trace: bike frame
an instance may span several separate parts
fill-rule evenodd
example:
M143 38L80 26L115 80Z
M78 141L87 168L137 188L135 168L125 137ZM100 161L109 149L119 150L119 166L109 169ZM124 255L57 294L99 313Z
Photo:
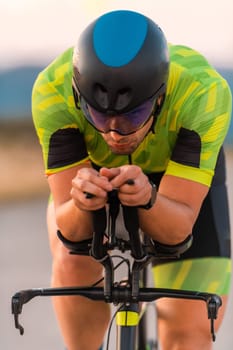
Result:
M108 227L109 229L106 235L106 210L103 208L94 212L93 219L94 230L92 242L87 248L86 253L77 250L70 252L73 254L79 254L90 255L104 266L104 287L98 287L93 286L77 287L49 288L40 288L24 290L17 292L12 298L12 312L14 316L15 326L19 330L21 335L25 332L19 321L19 316L22 311L23 305L35 297L40 296L60 296L79 295L94 300L104 301L116 305L121 305L116 317L117 330L116 343L116 350L138 350L137 337L137 329L139 318L139 306L141 302L151 302L163 297L189 299L204 301L207 307L207 316L210 321L210 330L213 341L215 340L214 321L217 318L218 310L222 303L220 297L216 294L194 291L141 287L140 284L140 274L156 255L156 258L169 258L164 252L161 256L157 251L154 246L148 244L148 240L142 240L139 230L139 225L137 213L137 208L122 206L124 220L126 229L129 235L129 240L118 239L115 231L116 225L116 221L119 211L119 202L116 206L116 196L113 200L109 200L109 218ZM130 268L128 277L126 281L115 281L114 272L114 265L110 252L116 249L123 253L129 250L133 260ZM146 345L140 345L140 350L146 350Z

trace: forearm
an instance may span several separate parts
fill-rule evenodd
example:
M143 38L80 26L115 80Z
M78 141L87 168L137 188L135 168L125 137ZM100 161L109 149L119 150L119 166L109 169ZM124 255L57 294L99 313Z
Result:
M149 235L152 239L160 242L166 244L176 244L182 241L192 232L192 228L195 220L193 212L191 208L184 204L177 202L158 193L157 197L156 202L150 210L138 209L139 214L140 226L143 231Z
M56 208L56 220L58 228L62 232L63 236L69 240L74 241L81 241L90 238L92 235L93 230L92 229L92 221L91 212L87 211L81 210L75 205L72 199L60 205Z

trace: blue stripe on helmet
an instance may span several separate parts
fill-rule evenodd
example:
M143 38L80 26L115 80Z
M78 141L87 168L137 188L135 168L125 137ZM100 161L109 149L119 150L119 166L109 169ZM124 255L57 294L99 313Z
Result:
M123 10L121 11L115 11L104 15L97 21L94 29L93 38L94 49L98 58L106 65L114 67L120 67L130 62L138 53L144 42L147 32L148 23L146 17L138 13Z

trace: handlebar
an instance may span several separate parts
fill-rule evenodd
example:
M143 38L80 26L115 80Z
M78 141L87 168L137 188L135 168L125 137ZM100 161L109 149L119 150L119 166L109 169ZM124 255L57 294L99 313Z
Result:
M117 190L113 190L109 195L108 201L109 207L109 214L108 221L105 207L93 212L93 239L87 253L103 265L105 270L104 287L95 287L91 286L84 287L42 288L23 290L16 293L12 298L12 313L14 316L15 326L19 331L22 336L24 329L19 322L19 317L25 304L35 297L40 296L53 296L76 295L83 296L93 300L101 300L110 303L137 303L143 301L148 302L156 300L163 297L201 300L206 302L208 318L210 321L210 331L214 342L215 338L214 321L217 318L218 310L222 303L221 298L217 295L209 293L204 293L196 291L191 291L157 288L140 288L139 284L140 280L140 271L150 262L153 257L160 258L172 258L171 254L167 255L162 250L162 254L156 251L155 247L141 239L139 228L139 224L137 208L121 205L117 195ZM133 262L128 279L127 283L114 282L114 267L112 259L109 251L118 249L122 252L129 250L133 258ZM129 241L117 238L115 230L117 217L119 213L120 206L122 207L125 226L129 236ZM107 242L103 241L106 236L106 229L108 223Z

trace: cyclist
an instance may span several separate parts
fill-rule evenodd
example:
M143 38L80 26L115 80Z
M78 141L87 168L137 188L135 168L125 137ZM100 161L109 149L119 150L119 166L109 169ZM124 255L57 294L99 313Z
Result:
M118 197L123 204L138 207L140 227L152 240L168 246L184 244L192 232L194 240L192 247L176 261L156 264L154 268L155 283L159 287L184 288L216 293L223 296L223 304L217 322L218 329L222 321L230 286L230 241L223 144L228 128L231 114L231 95L227 83L211 66L201 54L188 47L168 44L162 31L157 24L142 14L131 11L121 10L104 14L88 25L81 35L76 46L67 50L39 74L33 89L32 102L33 118L43 151L44 163L52 195L47 212L48 229L53 260L52 286L90 285L102 276L102 266L90 257L71 255L66 247L76 247L80 242L91 239L92 233L91 212L104 206L107 201L107 193L114 188L118 188ZM162 299L157 301L159 337L163 350L212 349L212 342L204 303L185 300ZM70 350L95 350L100 347L109 321L110 313L108 305L102 302L95 302L79 297L56 297L53 302L66 347ZM88 199L86 193L94 194ZM134 184L126 183L130 178Z

